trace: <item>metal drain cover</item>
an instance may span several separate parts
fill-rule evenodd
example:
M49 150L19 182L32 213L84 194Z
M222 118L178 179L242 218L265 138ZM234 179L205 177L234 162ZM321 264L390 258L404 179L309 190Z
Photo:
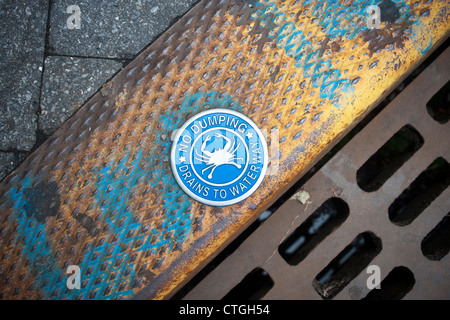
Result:
M369 29L365 15L366 1L295 1L267 0L254 2L227 0L202 0L99 91L72 117L0 184L0 299L91 299L168 298L222 248L272 204L346 132L410 71L446 38L449 28L447 1L395 1L390 7L400 14L396 21L383 21L381 29ZM266 135L270 160L265 179L252 195L235 205L215 207L193 200L177 184L170 167L171 134L195 114L215 108L234 110L251 119ZM80 290L67 288L68 270L79 268ZM342 238L339 245L354 239ZM391 132L379 126L380 133Z

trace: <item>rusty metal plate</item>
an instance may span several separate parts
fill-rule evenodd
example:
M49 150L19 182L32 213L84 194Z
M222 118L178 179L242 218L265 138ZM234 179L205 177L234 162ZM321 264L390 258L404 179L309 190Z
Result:
M175 24L108 83L0 185L0 297L4 299L78 299L167 298L283 193L346 131L449 34L448 1L390 1L389 16L384 18L379 29L368 29L365 10L370 1L273 1L203 0ZM169 157L171 133L197 112L218 107L242 112L266 132L271 161L267 175L257 191L243 202L229 207L215 208L191 200L177 185L170 169ZM81 289L68 290L66 283L68 267L73 265L80 267Z
M422 241L448 213L450 208L450 191L448 187L412 221L404 226L394 223L389 217L389 208L396 199L438 156L450 161L450 140L441 138L450 136L450 123L440 124L426 112L426 103L450 78L450 48L448 48L361 131L296 192L308 192L309 198L288 200L277 210L228 257L186 295L184 299L222 299L248 274L256 268L264 269L274 283L262 299L322 299L313 284L315 278L359 233L370 232L380 239L382 248L368 264L380 267L382 279L396 268L408 268L413 276L414 283L403 299L450 299L450 280L448 276L450 265L450 254L446 255L438 260L428 258L421 249ZM424 140L423 144L377 191L365 192L358 186L357 175L359 168L401 128L406 125L414 127ZM333 223L334 229L299 261L289 263L280 252L280 245L319 208L330 199L339 199L348 206L348 214L338 223ZM366 297L370 290L366 285L369 275L365 267L332 298L337 299L357 299ZM441 242L448 241L448 234L441 238Z

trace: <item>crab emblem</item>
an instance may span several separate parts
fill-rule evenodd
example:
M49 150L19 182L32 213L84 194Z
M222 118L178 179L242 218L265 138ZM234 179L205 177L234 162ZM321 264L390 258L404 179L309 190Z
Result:
M236 146L235 140L231 141L231 139L217 132L213 135L217 138L225 139L226 143L224 148L217 148L212 152L206 150L207 143L211 140L211 135L208 135L205 139L200 149L202 153L201 155L196 149L195 152L196 154L195 159L204 163L208 166L202 170L202 174L209 170L211 170L207 177L211 179L216 168L222 165L232 165L240 169L242 166L236 162L239 160L244 161L242 157L236 157L235 153L241 144L239 142Z

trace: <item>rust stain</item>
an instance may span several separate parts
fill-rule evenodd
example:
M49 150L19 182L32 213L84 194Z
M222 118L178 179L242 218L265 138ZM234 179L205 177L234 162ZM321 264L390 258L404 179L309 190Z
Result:
M364 41L369 43L368 47L371 57L375 53L392 45L393 45L398 49L403 49L405 40L406 40L410 37L406 32L407 28L412 25L412 21L408 21L398 25L388 22L386 28L378 29L368 29L363 32Z
M337 41L333 41L330 45L332 52L339 52L341 48L340 47L339 43Z
M270 43L274 41L273 36L269 38L269 32L273 30L275 26L274 17L274 13L268 13L269 19L268 18L269 24L265 24L262 19L252 20L252 15L255 11L255 7L239 6L235 6L231 9L230 13L237 18L236 22L236 26L247 26L251 25L251 31L247 34L252 37L257 36L258 39L252 43L252 44L257 46L257 50L258 54L261 54L266 43Z
M275 68L275 69L270 75L270 81L273 83L275 83L276 79L277 76L280 71L280 67L278 64Z
M323 56L325 50L330 49L330 45L328 45L329 41L330 41L330 37L328 36L326 36L323 40L319 41L322 43L320 43L319 56Z

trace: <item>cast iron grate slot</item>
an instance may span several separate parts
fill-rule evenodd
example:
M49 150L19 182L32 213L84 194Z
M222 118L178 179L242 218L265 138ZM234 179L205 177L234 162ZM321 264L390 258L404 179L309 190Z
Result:
M421 242L421 249L424 256L431 260L437 261L442 259L450 250L450 211L430 232Z
M367 192L372 192L377 190L423 145L424 141L421 135L410 125L406 125L397 132L374 154L357 170L357 183L360 188Z
M403 298L414 286L415 282L414 274L407 268L403 266L399 266L394 268L380 283L380 289L372 289L363 300L399 300Z
M302 261L317 245L337 228L346 220L349 214L349 208L346 202L342 199L333 197L327 200L316 210L294 231L282 242L278 248L280 254L289 265L296 265Z
M403 191L399 197L395 199L388 209L389 215L389 219L396 225L402 226L410 224L424 210L447 188L450 183L450 167L447 161L443 158L439 157L424 171L412 182L410 186Z
M238 284L227 294L221 300L256 300L260 299L273 287L274 283L272 279L266 271L261 268L257 268L252 271Z
M364 270L373 258L381 251L382 247L381 241L376 235L371 232L365 232L360 234L345 248L318 274L313 281L313 286L323 299L331 299L336 295L353 279Z
M447 123L450 118L450 80L430 99L426 105L426 109L429 114L433 119L441 124Z

